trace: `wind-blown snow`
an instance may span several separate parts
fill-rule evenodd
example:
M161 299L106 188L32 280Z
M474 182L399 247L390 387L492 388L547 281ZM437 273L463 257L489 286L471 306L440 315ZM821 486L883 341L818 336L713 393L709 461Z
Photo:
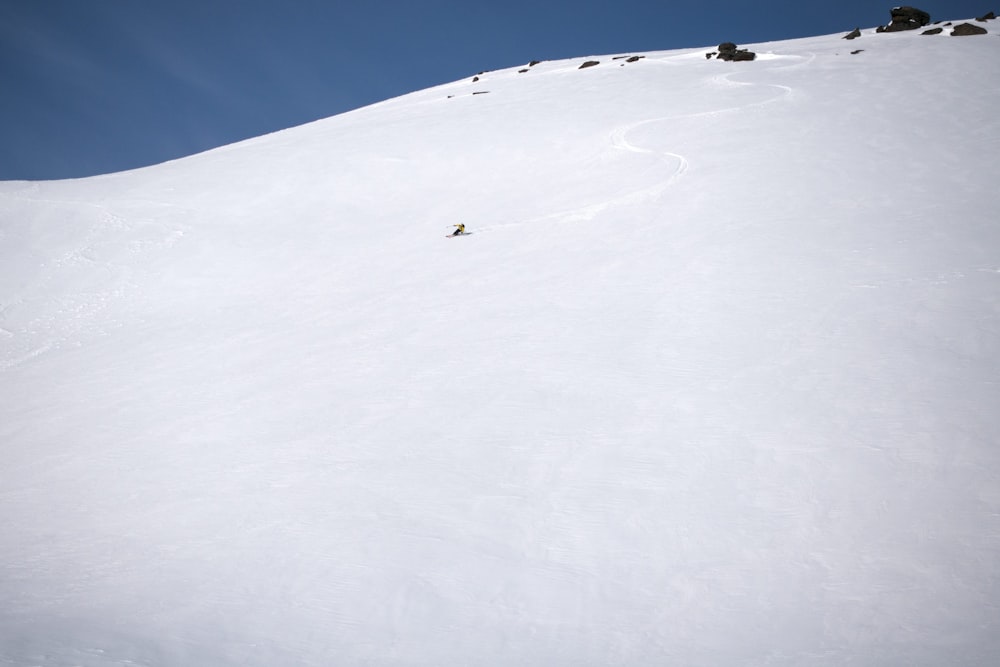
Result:
M963 38L867 32L850 43L839 35L759 45L753 64L706 60L707 49L653 53L579 70L583 58L493 72L164 165L78 181L0 183L0 665L988 665L1000 652L1000 216L997 182L1000 41L993 23L989 36ZM473 235L445 239L458 221Z

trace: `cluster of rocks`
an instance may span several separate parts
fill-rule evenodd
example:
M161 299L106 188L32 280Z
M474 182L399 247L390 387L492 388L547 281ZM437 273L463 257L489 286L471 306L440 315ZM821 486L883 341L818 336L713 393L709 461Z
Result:
M890 10L891 16L891 22L886 26L880 26L875 31L879 33L919 29L930 23L930 15L922 10L906 6L901 7L895 7ZM963 36L987 34L988 30L970 23L964 23L953 27L950 36ZM952 27L953 24L949 22L940 27L931 28L921 33L923 35L934 35L942 33L945 27ZM976 19L979 23L995 19L996 15L992 11ZM843 37L844 39L853 40L863 35L858 28Z
M988 32L985 28L969 23L964 23L954 27L950 34L953 36L966 36L987 34ZM977 18L976 21L981 22L985 22L996 19L996 15L992 11L982 16ZM922 34L933 34L932 29Z
M984 28L968 23L964 23L954 27L950 33L951 36L967 36L988 34L988 31ZM942 27L937 27L923 32L922 35L934 35L939 34L944 31ZM951 22L944 25L947 26L952 26Z
M930 14L918 8L907 6L891 7L890 14L890 23L885 26L881 26L876 29L877 33L913 30L927 26L931 21ZM718 51L706 54L706 58L710 59L714 57L727 61L750 61L756 59L756 54L745 49L739 49L734 43L726 42L719 45ZM968 23L964 23L953 27L950 35L955 36L961 36L987 34L987 29ZM856 39L862 36L861 30L857 28L843 37L848 40ZM976 19L979 23L995 19L996 15L992 11ZM928 35L938 34L944 31L942 27L937 27L925 31L921 34ZM855 50L852 54L859 54L863 50ZM951 27L952 23L946 23L945 27Z
M877 33L904 31L918 29L928 25L931 21L930 15L925 11L909 6L901 6L890 9L891 22L876 29ZM739 49L735 43L725 42L719 45L717 51L705 54L707 59L716 58L720 60L736 62L756 60L756 54L746 49ZM968 23L964 23L953 27L950 35L957 36L987 34L987 29ZM952 23L945 23L943 27L935 27L920 34L927 35L940 34L947 27L952 27ZM857 28L843 37L848 40L856 39L862 36L861 30ZM601 61L589 60L580 64L579 69L585 69L599 65ZM635 62L645 56L617 56L613 60L625 59L629 63ZM997 19L996 15L992 11L975 20L981 22ZM518 73L525 73L542 61L532 60L526 68L520 69ZM481 72L471 80L477 83L484 72ZM864 50L853 50L851 54L858 54ZM483 94L489 91L480 91L472 94Z
M611 60L623 60L627 63L634 63L646 57L644 56L634 56L616 56ZM578 69L584 69L596 66L600 64L600 61L594 60L589 60L582 63ZM543 61L533 60L526 67L517 71L521 74L529 72L531 68L541 63ZM479 76L473 78L473 82L479 81ZM621 66L625 66L623 62Z
M634 63L646 56L616 56L611 60L624 60L628 63ZM592 61L586 61L580 65L579 69L583 69L595 66L600 64L600 61ZM623 62L620 66L624 66Z
M746 49L739 49L736 44L729 42L724 42L718 46L718 51L706 54L707 59L714 57L721 60L733 62L736 61L752 61L756 59L756 54Z

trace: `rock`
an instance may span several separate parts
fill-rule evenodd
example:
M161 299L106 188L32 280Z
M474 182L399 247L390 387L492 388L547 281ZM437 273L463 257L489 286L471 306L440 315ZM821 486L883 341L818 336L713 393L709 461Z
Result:
M895 7L890 10L891 16L891 21L889 25L877 28L877 32L893 32L917 29L930 23L930 15L922 10L906 6Z
M851 40L855 39L861 36L861 31L857 28L847 35L843 37L844 39Z
M964 23L954 27L951 33L951 36L966 36L986 34L989 32L984 28L968 23Z
M542 62L538 60L533 60L531 61L530 61L528 66L531 67L533 67Z
M752 61L756 58L756 53L743 49L741 49L734 52L724 52L718 54L717 58L729 62Z
M518 70L518 73L525 73L530 71L531 70L527 68L523 68L525 69Z
M939 34L943 32L943 28L939 27L935 27L937 28L930 29L920 34L925 35L934 35Z
M860 50L855 50L851 52L851 55L855 55L860 53L864 51L863 49L858 49Z
M756 58L756 54L745 49L738 49L736 44L730 42L726 42L719 45L717 58L726 61L751 61ZM711 58L711 53L707 57Z
M985 15L976 19L977 21L984 22L995 19L996 17L995 13L991 11Z
M595 66L600 64L599 61L586 61L577 69L582 69Z

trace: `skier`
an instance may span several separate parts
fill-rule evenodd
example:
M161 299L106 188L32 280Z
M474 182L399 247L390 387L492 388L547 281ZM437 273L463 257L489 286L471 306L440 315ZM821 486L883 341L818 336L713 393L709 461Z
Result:
M456 236L461 235L465 233L465 225L461 223L452 225L457 228L451 235Z

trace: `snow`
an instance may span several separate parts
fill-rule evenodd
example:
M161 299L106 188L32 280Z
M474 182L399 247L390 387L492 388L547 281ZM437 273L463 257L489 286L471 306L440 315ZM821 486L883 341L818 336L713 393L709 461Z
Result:
M1000 143L997 28L981 38L866 33L847 43L838 35L746 46L761 56L752 64L706 60L704 49L648 53L634 64L597 55L485 73L328 119L154 167L76 181L0 183L0 615L0 665L988 665L1000 651L1000 235L995 159ZM474 234L444 239L458 221Z

